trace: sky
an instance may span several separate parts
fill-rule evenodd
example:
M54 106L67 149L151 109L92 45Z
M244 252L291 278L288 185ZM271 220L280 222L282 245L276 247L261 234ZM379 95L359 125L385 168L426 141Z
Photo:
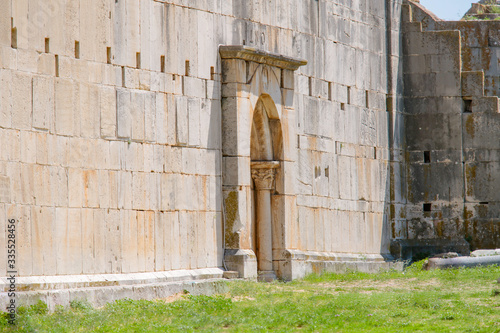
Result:
M473 0L475 1L467 0L420 0L421 4L430 10L440 18L446 20L458 20L464 15L466 11L471 8L471 3L475 2L479 2L479 0Z

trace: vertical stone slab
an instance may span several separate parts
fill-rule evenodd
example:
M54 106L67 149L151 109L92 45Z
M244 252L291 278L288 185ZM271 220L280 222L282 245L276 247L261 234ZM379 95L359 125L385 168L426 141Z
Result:
M61 167L54 166L49 168L50 174L50 178L49 183L45 186L50 187L52 195L53 205L60 207L68 207L68 179L67 170Z
M144 138L146 141L155 142L157 141L157 135L156 126L157 128L156 121L157 123L156 114L157 114L156 109L156 94L153 92L149 92L145 94L144 107L145 117L144 126L145 124L144 134Z
M33 127L48 130L53 130L54 108L54 99L55 95L54 86L54 79L49 77L35 76L33 79Z
M155 243L154 241L155 247L155 271L165 271L165 243L164 245L165 239L164 240L165 233L165 227L166 229L165 222L166 219L163 212L155 212L156 217L155 220L154 229Z
M163 240L163 244L162 246L164 251L163 255L163 259L164 270L167 271L172 269L172 257L174 254L172 253L174 249L172 242L173 222L170 216L172 212L160 212L163 226L163 234L162 236Z
M137 211L137 238L138 268L138 272L145 272L146 270L147 253L146 246L146 240L145 219L145 215L144 211Z
M166 95L160 92L155 94L155 122L154 122L156 137L156 142L162 144L168 143L168 125L167 108L167 104Z
M195 218L195 225L194 225L198 237L196 237L196 251L195 256L197 259L196 268L203 268L207 267L208 255L208 250L209 250L207 242L207 235L210 229L206 227L209 222L206 217L206 212L194 212Z
M144 57L141 57L141 68L147 69L151 68L150 60L151 46L156 44L151 44L151 29L155 29L151 25L151 8L153 5L155 3L147 0L139 0L140 12L140 49L142 54L144 54Z
M179 211L179 231L180 253L180 269L189 269L190 265L189 248L189 213L185 211Z
M133 92L131 95L131 110L132 132L132 139L139 141L143 141L145 137L144 133L145 127L145 93L141 92Z
M32 79L31 75L18 72L14 72L12 75L12 127L18 129L30 129L32 125Z
M121 232L122 252L121 273L131 273L137 271L137 216L135 211L129 210L120 210L120 218L121 224L120 228Z
M106 260L106 273L121 273L121 263L122 259L121 256L122 250L121 245L120 216L118 210L109 210L105 212L106 238L105 256Z
M55 129L57 134L64 135L72 135L76 132L74 128L75 122L74 106L76 91L73 81L65 79L56 79L55 88Z
M88 207L99 208L99 195L98 191L99 187L98 180L98 172L95 170L83 170L83 206Z
M175 104L176 98L174 95L170 94L165 94L166 100L167 109L166 107L167 117L167 144L177 144L177 117L176 102Z
M99 113L100 109L100 97L98 88L94 85L84 84L86 83L80 83L79 87L80 107L81 131L81 136L89 138L95 138L100 137L100 129L99 125L100 115Z
M73 168L68 168L68 186L69 194L68 192L69 207L81 208L83 204L83 175L82 170L77 169Z
M81 234L82 256L82 274L92 274L96 273L96 264L94 256L95 244L94 235L96 231L94 229L94 209L81 209Z
M175 96L176 123L176 140L178 145L184 145L188 144L189 140L189 132L188 103L188 99L184 96Z
M105 215L107 210L103 209L95 209L94 212L94 231L93 235L94 239L94 253L95 273L103 273L107 272L106 244L107 240L106 223L106 217Z
M197 98L189 98L188 101L188 144L191 146L200 146L200 113L201 109L200 100Z
M170 250L169 255L171 263L171 270L181 269L181 245L179 212L175 211L176 212L167 212L167 216L168 222L171 226L171 233L168 239L170 246Z
M132 138L132 125L131 102L131 96L129 91L122 89L117 89L116 93L117 103L116 102L117 110L116 112L117 116L117 133L118 137L123 138Z
M115 88L109 87L100 87L100 127L101 125L100 131L101 137L106 138L113 138L116 136L117 120L117 93Z
M32 275L56 275L56 241L57 243L54 219L54 209L49 207L32 206L31 210L32 226L32 232L31 236L32 244L33 266Z
M154 260L155 262L155 241L156 241L154 233L155 227L155 213L152 211L146 211L145 214L144 229L145 227L145 237L146 259L146 271L154 271L155 267Z
M10 128L12 124L12 72L9 70L0 69L0 85L2 88L0 91L0 126L6 128Z

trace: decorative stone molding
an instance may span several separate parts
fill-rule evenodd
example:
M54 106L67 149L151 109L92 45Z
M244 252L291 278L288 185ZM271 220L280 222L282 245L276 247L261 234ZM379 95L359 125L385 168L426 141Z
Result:
M220 54L222 59L241 59L247 61L251 61L276 67L291 70L297 70L301 66L306 65L307 61L300 59L277 54L263 51L255 48L243 45L228 45L224 46L220 46Z

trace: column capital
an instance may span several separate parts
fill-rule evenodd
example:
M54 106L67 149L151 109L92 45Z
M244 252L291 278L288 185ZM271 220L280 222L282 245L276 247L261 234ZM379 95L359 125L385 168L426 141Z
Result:
M252 169L251 172L252 178L254 181L256 190L270 190L274 188L273 186L274 176L274 169Z
M257 162L251 162L251 174L254 181L256 190L270 190L274 188L273 184L275 171L274 170L279 166L279 162L275 161L259 161Z

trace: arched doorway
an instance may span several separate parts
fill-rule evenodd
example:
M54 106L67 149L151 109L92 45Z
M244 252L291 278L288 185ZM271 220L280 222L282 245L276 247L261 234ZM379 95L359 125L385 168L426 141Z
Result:
M282 136L281 125L275 104L269 95L261 95L255 107L253 114L250 145L250 149L252 185L252 219L253 249L257 257L258 280L269 281L276 279L275 269L273 265L273 251L276 247L276 238L280 236L272 233L277 229L274 224L280 221L273 221L272 206L272 198L275 192L275 183L276 171L280 166L280 161L282 157Z

